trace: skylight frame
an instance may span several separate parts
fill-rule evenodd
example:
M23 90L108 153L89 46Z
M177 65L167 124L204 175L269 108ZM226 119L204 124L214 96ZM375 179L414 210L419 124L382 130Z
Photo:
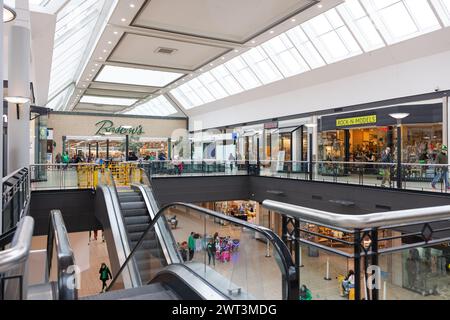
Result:
M154 116L163 117L167 117L178 113L178 111L163 94L155 98L138 105L131 110L124 112L123 114L133 115Z

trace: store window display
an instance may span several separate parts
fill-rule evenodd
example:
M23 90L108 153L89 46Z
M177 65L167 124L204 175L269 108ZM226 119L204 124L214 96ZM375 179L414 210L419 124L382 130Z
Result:
M443 295L448 289L450 279L448 276L450 258L448 248L442 247L430 248L416 248L403 252L403 263L404 267L403 280L403 287L418 293L424 296L431 295Z

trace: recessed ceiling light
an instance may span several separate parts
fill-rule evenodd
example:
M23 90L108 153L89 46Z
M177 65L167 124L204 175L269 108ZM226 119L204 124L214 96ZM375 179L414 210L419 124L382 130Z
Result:
M98 67L98 64L95 64L96 67Z
M124 22L127 20L124 18L122 18L121 21Z
M112 32L116 35L118 34L118 31L116 31Z
M237 49L235 49L234 52L237 53L240 51Z
M214 64L212 63L210 63L210 66L214 66Z
M202 72L203 70L203 68L201 68L198 70Z
M90 70L93 72L95 72L95 69Z
M92 77L92 74L89 74L89 77Z
M108 51L105 49L102 51L105 53Z
M132 8L134 8L136 6L133 4L128 5Z
M296 19L294 17L292 20L291 18L291 22L296 22Z
M86 81L89 81L89 78L87 78Z
M254 44L257 42L254 40L252 40L251 43Z
M108 41L108 44L112 44L112 41Z
M104 57L99 57L99 60L102 60L103 58Z
M223 56L220 58L223 60L226 58Z
M271 29L270 34L273 34L275 32L272 30Z
M324 6L322 4L318 4L317 6L318 8L322 8Z

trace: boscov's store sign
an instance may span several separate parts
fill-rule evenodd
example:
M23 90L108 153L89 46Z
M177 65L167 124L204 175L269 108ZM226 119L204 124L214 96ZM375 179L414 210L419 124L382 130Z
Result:
M110 134L122 135L139 136L145 134L145 133L141 124L135 127L119 126L114 126L114 125L113 121L109 120L104 120L97 122L95 125L97 129L95 135L100 135L102 136Z

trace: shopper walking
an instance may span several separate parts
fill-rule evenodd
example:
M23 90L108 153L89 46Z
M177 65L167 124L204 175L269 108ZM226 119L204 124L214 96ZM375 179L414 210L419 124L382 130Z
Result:
M381 185L381 187L386 187L386 183L390 186L391 166L392 160L391 151L390 147L387 147L383 152L381 158L381 162L383 163L382 167L383 171L383 177Z
M211 260L213 263L214 268L215 266L216 246L216 245L213 238L211 238L208 243L207 245L208 261L208 265L212 264L211 263Z
M100 293L104 293L107 286L107 281L110 279L112 279L112 275L109 269L105 263L102 263L99 271L100 277L101 282L102 280L102 289Z
M442 179L444 183L446 189L449 189L448 176L448 157L447 152L448 150L446 145L441 146L441 150L436 159L436 164L441 165L437 167L436 166L435 175L431 185L433 190L437 189L436 188L436 184Z
M61 153L57 153L56 157L55 158L56 163L59 164L62 162L62 157Z
M70 160L68 155L65 151L62 157L62 161L64 165L64 169L67 169Z
M193 259L195 251L196 246L194 236L194 232L191 232L189 238L188 236L188 241L189 257L189 261L191 261Z

